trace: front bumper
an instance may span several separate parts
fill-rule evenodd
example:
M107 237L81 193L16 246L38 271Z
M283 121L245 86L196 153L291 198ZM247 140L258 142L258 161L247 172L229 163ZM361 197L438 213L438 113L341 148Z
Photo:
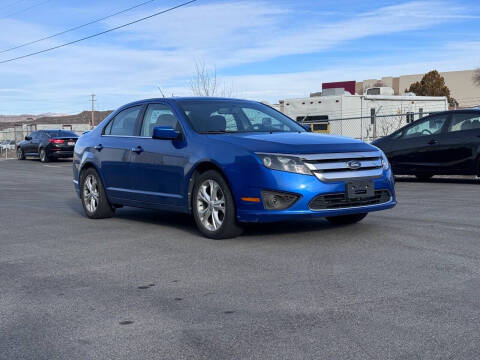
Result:
M375 190L388 190L391 195L389 201L379 204L334 209L316 210L310 209L309 204L316 196L323 194L331 194L346 193L346 188L345 181L331 182L323 182L317 179L315 176L303 175L273 170L267 170L270 174L261 176L263 184L259 185L251 186L243 190L241 196L236 198L237 204L237 220L241 222L271 222L300 219L317 218L370 212L383 210L391 208L396 205L396 201L393 176L390 170L384 171L381 177L373 179ZM261 197L261 190L281 191L295 193L301 196L290 208L283 210L266 210L263 206L262 202L256 203L242 201L241 197Z

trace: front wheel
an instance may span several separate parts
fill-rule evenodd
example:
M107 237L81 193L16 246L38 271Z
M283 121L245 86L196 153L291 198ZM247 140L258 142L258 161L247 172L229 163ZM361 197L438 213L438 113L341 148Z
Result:
M358 214L354 214L337 216L327 217L326 219L331 223L335 225L346 225L355 223L360 221L366 217L368 213L362 213Z
M50 160L45 149L41 149L39 154L40 160L42 163L46 163Z
M18 147L17 150L17 159L20 160L24 160L25 158L24 152L23 152L22 148Z
M209 238L216 239L223 239L235 237L242 233L242 229L238 224L236 220L236 208L234 202L233 197L228 185L224 179L217 171L210 170L203 173L197 177L194 188L192 202L193 214L198 228L202 234Z
M113 216L115 209L109 202L99 175L92 167L82 172L80 184L81 184L81 199L84 210L88 218L95 219L108 218Z

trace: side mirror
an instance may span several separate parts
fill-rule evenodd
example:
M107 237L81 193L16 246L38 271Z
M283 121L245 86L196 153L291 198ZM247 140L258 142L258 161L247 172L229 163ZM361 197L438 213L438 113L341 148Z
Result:
M31 136L25 136L25 140L29 141L33 139L32 138Z
M310 124L301 124L302 127L308 132L312 132L312 129Z
M156 139L169 140L174 140L178 138L180 133L176 130L170 127L158 126L154 126L153 131L152 138Z

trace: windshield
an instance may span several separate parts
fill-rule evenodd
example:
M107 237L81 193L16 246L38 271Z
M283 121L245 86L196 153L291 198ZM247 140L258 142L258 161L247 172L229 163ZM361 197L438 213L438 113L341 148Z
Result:
M249 132L305 132L305 129L299 125L294 121L281 113L263 104L250 102L224 100L218 101L193 100L191 101L178 101L179 106L184 112L194 130L200 133L226 133Z

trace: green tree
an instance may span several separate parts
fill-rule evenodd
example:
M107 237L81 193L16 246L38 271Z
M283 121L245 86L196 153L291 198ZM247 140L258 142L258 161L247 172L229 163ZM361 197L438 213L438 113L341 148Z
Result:
M416 82L411 84L409 88L404 91L408 92L412 92L420 96L443 96L447 97L450 106L455 106L459 104L454 98L450 96L450 90L445 84L444 78L440 75L438 71L434 70L429 72L424 75L420 82Z

